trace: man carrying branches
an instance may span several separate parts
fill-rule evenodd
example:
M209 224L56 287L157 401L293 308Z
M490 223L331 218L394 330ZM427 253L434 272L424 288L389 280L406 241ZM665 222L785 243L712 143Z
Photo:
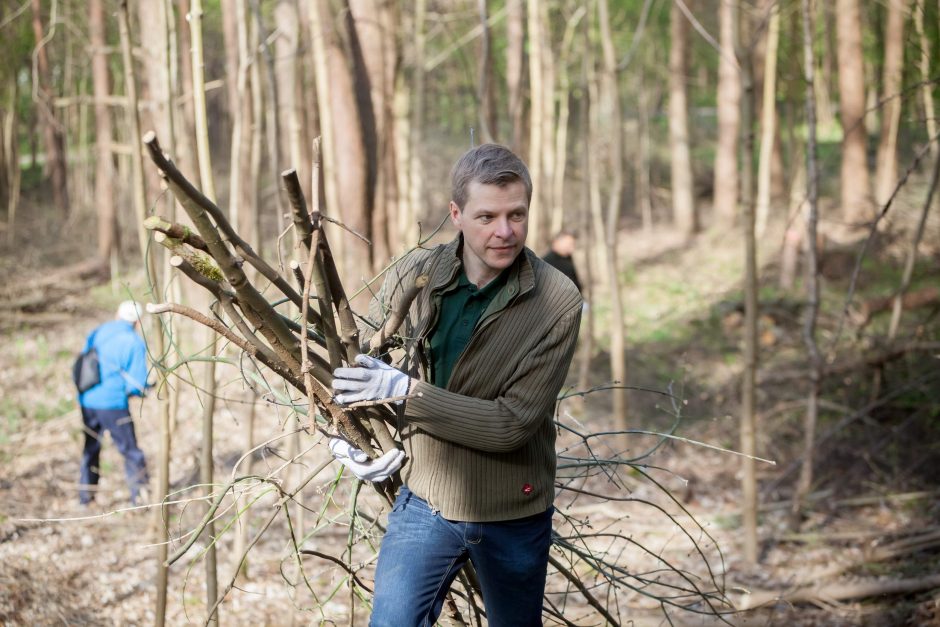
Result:
M450 586L468 560L473 565L490 625L539 625L551 537L556 456L553 412L577 339L582 303L575 285L525 247L532 182L525 164L506 147L487 143L465 153L453 167L450 218L460 234L448 244L412 252L389 271L369 313L377 321L396 311L417 278L427 276L427 284L412 301L400 330L405 356L396 368L366 354L355 358L359 367L335 369L333 387L336 401L343 404L388 399L397 405L398 428L406 457L391 451L371 463L351 444L335 438L331 443L333 454L363 480L382 481L401 467L403 484L394 504L378 558L371 626L434 625Z

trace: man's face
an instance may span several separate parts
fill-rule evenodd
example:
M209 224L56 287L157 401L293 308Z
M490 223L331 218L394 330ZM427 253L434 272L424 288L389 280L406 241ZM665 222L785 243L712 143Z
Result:
M463 255L464 269L470 281L481 286L494 278L504 269L509 267L524 247L527 234L528 218L528 202L525 186L520 180L503 186L489 185L473 182L468 186L467 201L462 209L452 201L450 205L450 217L455 227L462 232L464 240Z

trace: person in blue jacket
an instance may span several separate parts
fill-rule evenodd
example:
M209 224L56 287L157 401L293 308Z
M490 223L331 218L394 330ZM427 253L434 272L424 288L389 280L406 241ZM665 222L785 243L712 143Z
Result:
M85 506L94 500L99 477L99 461L103 432L107 430L125 461L125 471L132 504L136 504L149 479L144 455L138 446L133 421L130 415L128 400L129 396L145 396L148 369L146 344L138 332L143 311L140 304L133 301L124 301L119 306L115 319L99 326L87 337L84 351L94 347L97 351L100 370L100 383L79 394L85 436L81 467L79 501Z

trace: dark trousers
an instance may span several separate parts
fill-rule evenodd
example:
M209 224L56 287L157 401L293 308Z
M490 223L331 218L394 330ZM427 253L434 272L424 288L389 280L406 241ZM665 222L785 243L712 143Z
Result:
M87 504L94 499L94 491L88 488L99 484L99 461L103 432L108 430L114 443L125 460L125 472L132 503L136 502L140 487L147 483L148 479L144 455L137 444L133 420L126 409L111 410L93 409L81 407L85 434L81 466L80 489L80 503Z

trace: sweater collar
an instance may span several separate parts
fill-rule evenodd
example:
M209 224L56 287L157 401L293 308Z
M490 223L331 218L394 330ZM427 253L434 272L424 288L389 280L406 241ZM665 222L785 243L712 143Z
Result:
M499 293L506 296L506 303L518 295L530 291L535 286L535 274L531 258L535 254L525 246L513 263L504 289ZM463 239L462 232L458 234L452 241L445 245L441 261L433 271L428 284L434 288L438 288L448 285L456 279L458 273L462 266L462 254Z

